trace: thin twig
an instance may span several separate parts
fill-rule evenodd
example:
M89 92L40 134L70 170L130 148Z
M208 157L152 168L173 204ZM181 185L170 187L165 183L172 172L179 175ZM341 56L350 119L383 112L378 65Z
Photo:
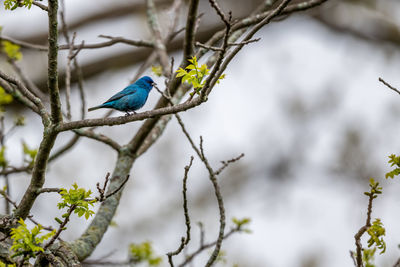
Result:
M2 195L7 201L8 202L13 205L14 208L17 208L17 203L11 199L9 195L8 195L6 191L2 190L0 190L0 195Z
M67 114L67 116L66 114L67 120L71 120L71 111L70 94L71 88L70 84L71 80L71 62L73 54L73 46L76 36L76 32L74 32L73 36L71 41L68 31L68 27L66 23L65 16L65 11L66 13L64 0L60 1L62 8L60 12L60 15L62 32L66 41L70 48L69 49L67 57L66 71L64 72L66 73L65 78L65 90Z
M37 113L40 117L41 115L39 109L33 102L23 95L20 91L15 89L14 86L12 86L4 80L2 79L0 79L0 86L9 94L13 96L13 98L30 109L35 113Z
M243 153L238 156L229 160L225 161L221 161L221 163L224 165L222 166L216 171L215 170L215 175L219 175L225 168L229 166L229 164L233 163L239 160L243 157L244 157L244 153Z
M362 254L362 248L361 239L362 235L366 232L371 225L371 220L372 208L373 200L376 196L372 193L369 194L369 195L367 211L367 216L365 225L361 227L354 237L355 238L356 250L356 257L357 267L363 267Z
M203 88L202 88L200 96L203 101L207 101L206 100L213 87L215 83L215 77L218 80L221 75L220 69L228 47L228 42L229 36L231 32L232 25L231 24L232 14L230 11L228 18L225 16L219 8L215 0L209 0L210 4L214 8L225 24L225 33L223 39L223 43L221 47L222 51L218 52L216 62L209 76L206 80Z
M113 191L109 193L105 196L105 199L107 199L115 194L122 189L129 179L130 176L128 174L127 176L123 182Z
M204 48L208 50L217 51L223 51L223 49L219 47L209 46L205 44L199 43L201 42L196 42L196 46ZM253 39L246 41L238 43L232 43L228 42L228 45L229 47L232 46L244 45L256 42L257 42L262 38L255 38L257 39Z
M8 36L0 35L0 40L3 40L8 41L12 43L20 46L24 48L33 49L41 51L47 51L49 47L41 45L33 44L23 41L18 40Z
M118 43L126 44L138 47L146 47L150 48L154 47L153 42L142 40L134 40L128 39L121 37L115 37L103 35L99 35L99 37L104 38L111 39L108 41L90 44L85 44L87 43L83 41L80 45L75 45L63 44L59 45L59 50L66 50L95 49L109 47L115 44L120 44ZM48 47L46 46L34 44L18 40L8 36L0 35L0 40L5 40L20 46L24 48L32 49L42 51L48 51Z
M76 57L75 56L73 61L76 74L78 79L78 86L81 103L81 119L83 119L85 118L86 110L86 99L84 90L83 85L83 75L80 66Z
M16 173L26 172L30 172L32 168L31 166L16 167L8 166L8 169L2 170L0 173L0 175L8 175Z
M392 86L380 77L379 76L379 81L381 82L389 88L399 94L400 94L400 91L396 88Z
M38 194L47 193L60 193L62 190L59 188L42 188L37 191Z
M107 185L109 181L110 174L109 172L106 174L105 181L102 188L101 188L99 183L96 184L96 188L97 188L99 193L99 197L97 199L101 202L105 200L105 196L104 195Z
M35 112L39 112L43 119L48 120L48 115L46 110L41 100L29 91L22 82L12 77L1 71L0 72L0 78L4 79L6 81L11 84L16 85L19 91L27 100L32 102L39 109ZM27 106L31 107L30 105Z
M198 249L192 253L186 256L185 260L178 266L181 267L182 267L186 265L192 261L196 256L205 250L216 245L218 242L218 240L210 243L205 244L204 241L204 231L203 226L200 222L198 225L200 226L200 241L201 239L200 245ZM231 229L228 233L223 236L223 240L225 240L235 233L237 232L241 232L243 230L238 226L236 227Z
M213 186L215 195L217 199L219 213L220 219L219 217L220 224L218 237L215 246L214 250L209 259L206 266L211 266L215 261L219 253L224 236L225 222L225 210L222 197L216 175L204 153L203 144L203 140L200 135L200 149L195 145L192 139L187 131L183 122L177 114L176 118L177 118L183 132L202 162L203 162L209 174L209 178Z
M9 61L13 67L13 68L22 80L24 84L27 88L30 91L35 95L41 99L42 101L47 102L49 101L48 96L39 89L33 82L22 70L15 60L11 59Z
M32 4L39 7L40 8L45 11L48 12L48 7L43 4L40 3L36 1L33 1Z
M181 253L185 246L189 243L190 239L190 228L191 230L189 211L188 212L187 193L187 185L188 173L192 165L193 161L193 156L191 156L190 163L185 168L184 176L183 181L183 188L182 192L183 196L183 206L185 219L186 231L186 238L184 237L181 238L181 242L179 247L175 251L167 253L169 263L171 267L173 267L174 266L172 257L177 255Z
M57 239L61 233L62 231L66 229L65 226L69 221L72 213L75 210L76 206L77 205L71 205L68 210L66 214L66 216L64 216L64 220L60 225L58 229L54 235L49 242L45 245L43 249L45 250L53 244Z
M225 70L228 65L231 61L241 49L245 46L245 42L251 40L256 33L265 25L271 22L273 18L279 16L288 5L291 0L283 0L278 6L252 28L243 39L242 42L243 44L236 46L226 57L223 62L217 61L216 65L213 69L213 73L216 68L214 75L210 78L206 80L206 83L202 91L204 97L209 95L214 86L217 82L219 78ZM227 42L226 34L225 32L224 43ZM234 30L234 27L231 28ZM220 63L220 65L217 64Z
M148 23L153 34L155 39L155 43L154 47L159 59L161 65L163 69L163 73L166 77L168 74L169 65L169 61L166 49L161 33L161 29L159 23L156 9L153 0L146 0L147 11L147 15Z
M91 130L90 130L76 129L78 130L73 130L77 135L86 137L91 139L96 140L105 144L109 146L115 150L118 151L122 148L121 147L117 142L106 136L105 135L96 133Z
M44 226L34 219L33 220L33 215L30 215L26 217L30 220L30 221L36 225L41 225L42 228L48 231L53 231L54 229L53 227L49 226Z
M352 258L354 266L357 267L356 258L355 253L354 252L350 250L349 253L350 251L350 257Z
M75 134L64 146L63 146L53 153L51 155L49 158L49 162L51 162L58 158L66 152L68 151L78 142L80 135Z

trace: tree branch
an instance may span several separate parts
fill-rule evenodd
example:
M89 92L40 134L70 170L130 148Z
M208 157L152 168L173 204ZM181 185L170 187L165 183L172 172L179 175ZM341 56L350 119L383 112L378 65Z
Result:
M174 265L173 262L172 257L177 255L181 253L185 246L189 243L190 239L190 231L191 229L189 211L188 213L187 196L187 185L188 173L192 165L194 157L192 155L189 164L185 168L184 176L183 181L183 187L182 191L183 197L183 207L185 219L186 231L186 238L184 237L181 238L181 243L178 249L172 252L167 253L168 259L169 262L171 267L175 266Z
M38 7L47 12L49 11L48 7L43 4L40 3L36 1L33 1L32 4Z
M383 83L385 85L390 89L394 91L399 94L400 94L400 91L396 88L392 86L384 80L383 79L379 77L379 81Z
M77 135L86 137L91 139L96 140L105 144L109 146L118 152L121 148L121 146L116 142L110 138L102 134L100 134L96 133L91 130L76 129L78 130L74 130L74 131Z
M50 95L51 113L52 122L56 124L62 121L61 105L60 100L58 84L58 71L57 67L58 63L57 61L58 51L58 46L57 42L58 38L58 22L57 18L58 2L57 0L48 0L49 9L48 13L49 27L49 35L48 42L49 40L48 63L48 90Z
M186 30L184 42L183 58L183 62L181 63L187 64L187 60L191 58L193 56L194 50L194 42L196 23L197 13L199 1L197 0L192 0L189 2L189 6L186 24Z
M46 110L41 100L33 94L25 87L23 83L16 79L9 76L1 71L0 72L0 78L1 78L10 83L16 85L19 90L24 97L25 98L20 98L19 94L15 94L15 96L25 104L32 109L37 113L40 114L45 124L47 124L49 120L49 115ZM33 109L29 103L26 101L32 102L37 108L38 109ZM9 87L8 90L10 90Z
M162 38L160 26L158 20L157 13L153 0L146 0L147 12L148 23L150 27L155 39L155 43L154 47L159 59L161 65L162 65L164 77L168 75L169 65L169 61L165 45Z
M4 81L5 80L0 79L0 86L9 94L13 96L13 98L20 102L20 103L24 105L40 116L41 115L38 107L33 103L18 90L14 89L11 85ZM0 72L0 77L1 75L1 70Z
M54 129L58 132L61 132L85 127L102 126L108 125L108 126L124 124L130 122L136 121L143 120L150 118L158 117L163 115L172 114L187 110L195 107L201 104L202 102L200 98L196 98L191 101L180 104L174 106L170 106L149 111L139 113L128 116L123 116L107 118L93 119L88 119L62 123Z

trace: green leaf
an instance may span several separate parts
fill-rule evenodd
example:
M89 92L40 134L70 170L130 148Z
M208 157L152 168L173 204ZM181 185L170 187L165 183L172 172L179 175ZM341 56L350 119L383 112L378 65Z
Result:
M162 68L160 65L156 65L158 66L153 66L152 65L151 70L156 76L160 77L162 74L163 69Z
M23 147L23 152L25 156L25 163L26 161L29 165L29 167L33 167L36 156L38 151L37 149L33 149L29 148L29 146L24 142L22 143Z
M20 115L14 118L14 125L17 126L24 126L25 124L25 117Z
M146 263L150 266L157 266L162 262L162 258L160 257L154 256L154 253L150 242L142 242L144 243L136 244L132 243L129 247L129 253L130 261L137 264L140 263Z
M2 47L1 51L6 54L8 58L15 60L19 60L22 59L22 54L20 51L20 46L12 43L8 41L4 40L0 42Z
M385 231L386 231L380 219L378 218L377 218L368 229L367 232L370 237L368 241L367 242L369 247L374 246L382 251L379 253L382 254L386 251L386 244L384 240L383 241L383 236L385 236Z
M200 66L198 64L197 59L195 56L190 59L187 60L191 63L193 63L186 66L185 69L190 70L189 72L180 68L176 71L177 73L176 77L182 77L182 83L186 82L193 86L194 90L194 92L190 93L192 97L195 93L200 94L200 88L204 87L205 82L204 78L210 73L210 71L205 63ZM226 76L222 75L221 75L217 82L218 83L219 83L219 79L222 79Z
M31 8L33 1L34 0L5 0L4 3L5 9L8 10L14 10L19 7L27 7L29 9Z
M23 255L25 260L29 260L29 258L36 257L38 252L42 252L44 251L41 245L45 240L53 236L56 232L55 230L49 233L40 236L43 227L40 225L35 226L32 230L28 230L27 226L21 217L18 222L19 226L11 229L11 239L14 240L10 250L14 252L11 257L13 258L18 256Z
M62 187L59 193L62 199L57 205L59 209L66 208L70 208L74 205L74 213L78 215L78 217L82 217L84 214L86 219L90 219L88 218L95 213L91 209L90 211L89 204L92 208L97 200L86 200L91 198L92 191L90 190L87 191L83 188L79 188L75 182L71 189L67 190ZM67 212L61 216L65 217L69 216Z
M13 97L9 94L5 92L4 88L0 86L0 104L1 106L11 103L13 101Z
M8 166L8 162L6 158L5 159L5 154L6 146L2 146L0 150L0 165L3 169L7 167Z

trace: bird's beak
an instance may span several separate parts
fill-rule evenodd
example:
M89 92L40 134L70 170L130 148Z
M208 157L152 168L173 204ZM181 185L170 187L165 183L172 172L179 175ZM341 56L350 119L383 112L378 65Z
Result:
M154 86L158 85L154 82L150 85Z

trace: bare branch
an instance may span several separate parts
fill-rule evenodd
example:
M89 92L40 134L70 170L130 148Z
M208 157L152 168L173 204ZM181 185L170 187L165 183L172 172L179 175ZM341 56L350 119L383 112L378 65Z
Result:
M162 65L163 69L163 73L166 77L168 74L167 70L169 69L169 61L166 49L161 33L161 29L158 20L157 13L153 0L146 0L147 12L148 23L150 27L155 39L155 43L154 47L158 56L161 65Z
M44 6L46 5L40 3L36 1L33 1L32 4L36 6L37 6L43 10L47 12L49 11L47 6Z
M105 178L105 182L104 183L103 188L100 188L100 184L98 182L96 185L97 188L99 193L99 197L98 198L101 203L105 198L104 194L108 183L109 181L110 173L107 173Z
M85 118L86 110L86 102L84 90L83 85L83 76L82 71L78 62L77 58L74 58L73 62L74 64L75 71L78 78L77 80L78 82L78 86L81 103L81 119L83 119Z
M49 162L50 162L58 158L66 152L70 150L78 141L80 136L78 135L74 135L64 146L60 148L49 157Z
M202 162L203 162L206 168L209 173L209 178L214 188L214 190L217 200L219 210L219 214L220 218L219 217L220 224L218 238L214 250L209 259L206 266L211 266L215 261L219 253L224 236L225 222L225 210L222 196L215 173L204 154L203 145L203 140L200 136L200 149L195 145L192 139L187 131L185 126L183 122L177 114L176 116L177 120L180 125L183 132Z
M1 171L0 174L1 175L5 176L16 173L27 172L31 171L32 168L28 166L18 167L13 167L9 166L9 168Z
M373 199L377 197L372 193L368 194L369 197L368 202L367 213L367 217L365 225L361 227L354 237L355 238L356 250L356 257L357 267L363 267L362 254L362 248L361 239L362 235L366 232L371 225L371 219L372 209Z
M257 10L264 11L261 13L256 13L235 22L232 26L232 32L240 30L256 24L260 22L272 13L269 9L272 6L267 4L262 4ZM303 11L317 6L327 1L328 0L309 0L289 5L279 14L286 15L294 12ZM206 45L211 46L213 45L223 38L226 30L222 30L217 32L207 41ZM209 50L203 49L197 53L197 57L199 58L203 55ZM243 30L240 35L244 33ZM278 2L274 0L273 2Z
M198 98L194 98L191 102L187 102L173 106L173 107L170 106L149 111L134 114L127 116L123 116L107 118L95 119L88 119L63 123L55 128L56 132L60 132L75 129L86 127L101 126L109 125L108 126L124 124L130 122L144 120L150 118L158 117L163 115L172 114L187 110L195 107L201 104L203 102Z
M219 47L210 46L203 44L197 41L195 45L199 47L204 48L208 50L217 51L223 51L223 49ZM259 41L262 38L256 38L258 39L254 39L243 42L237 43L232 43L228 42L228 46L230 47L231 46L245 45L251 43Z
M221 75L225 70L227 66L230 62L236 55L244 46L247 41L251 40L256 33L265 25L267 24L274 18L281 14L281 13L289 3L292 0L283 0L276 9L272 11L264 18L253 27L243 39L241 44L237 46L234 50L229 53L223 63L218 67L218 60L213 70L217 69L212 77L210 74L211 78L207 79L204 88L202 92L205 96L209 94ZM224 39L227 43L226 35L225 35ZM325 0L320 0L323 1Z
M70 93L71 87L70 89L71 75L71 61L74 54L72 49L76 35L76 31L73 35L72 39L71 41L68 32L68 28L65 19L65 7L64 0L60 1L62 8L61 12L60 13L62 32L66 41L70 48L68 54L67 59L65 81L66 104L67 110L67 114L66 116L68 120L71 120L71 110L70 97ZM79 52L80 50L76 51Z
M9 61L13 67L14 70L19 76L22 80L24 84L30 92L31 92L36 96L42 100L42 101L47 102L49 101L48 96L39 89L33 82L22 70L15 60L11 59Z
M96 140L105 144L109 146L115 150L118 151L121 149L121 146L116 142L110 138L102 134L98 134L90 130L89 130L78 129L73 131L78 135L86 137L92 139Z
M225 54L228 48L228 39L231 32L231 23L232 15L230 11L229 16L227 19L226 17L219 8L215 1L216 0L209 0L210 4L214 8L225 24L225 33L223 39L223 43L221 49L222 49L219 53L218 51L216 62L209 76L206 80L203 88L202 88L200 96L202 100L206 101L207 97L211 91L215 83L212 83L213 80L217 81L221 75L222 73L220 70ZM217 78L216 80L214 79Z
M185 167L185 171L183 181L183 188L182 192L183 196L183 206L185 219L186 231L186 238L184 237L181 238L181 243L178 249L172 252L167 253L168 259L169 262L171 267L175 266L174 265L173 262L172 257L177 255L181 253L185 246L189 243L190 239L190 230L191 228L187 202L187 185L188 173L192 165L193 161L193 156L191 156L190 163Z
M211 5L216 11L218 15L219 15L221 19L225 24L228 28L230 24L230 23L229 19L226 16L222 11L219 6L215 0L209 0L209 1Z
M71 44L73 45L67 44L63 44L59 45L59 50L66 50L95 49L109 47L115 44L121 43L130 45L138 47L144 47L153 48L154 46L153 42L142 40L133 40L121 37L115 37L104 35L99 35L99 37L104 38L111 39L108 41L98 43L88 44L83 43L79 45ZM0 35L0 40L5 40L20 46L24 48L32 49L42 51L48 51L48 47L46 46L28 43L23 41L17 40L13 38L6 36Z
M111 192L110 192L106 195L104 199L108 199L109 198L117 193L122 189L129 179L130 176L128 174L125 179L116 189Z
M399 94L400 94L400 91L396 88L392 86L384 80L383 79L379 77L379 81L381 82L389 88Z
M41 188L40 189L39 188L37 192L38 194L47 193L60 193L61 191L61 189L59 188Z
M7 191L1 190L0 191L0 195L1 195L5 198L8 203L13 204L11 205L15 208L17 208L17 205L15 201L13 201L10 197L6 192Z
M81 119L85 119L86 105L85 96L83 86L83 79L82 72L78 63L77 58L74 58L73 61L75 70L77 74L78 80L78 86L81 102ZM50 162L54 160L72 148L76 145L81 135L74 135L69 142L67 142L64 146L60 148L50 156L49 161Z
M16 85L19 90L23 96L23 97L17 93L15 93L15 95L21 102L25 104L37 113L41 115L41 116L45 121L49 121L49 116L41 100L30 92L24 85L23 83L16 79L9 76L1 71L0 72L0 78L1 78L10 83ZM6 86L4 87L9 93L13 94L13 90L10 90L10 88ZM26 101L32 102L37 108L38 109L31 107L33 106Z
M28 217L27 218L36 225L41 225L43 229L44 229L48 231L53 231L54 229L53 227L49 226L45 226L42 224L41 224L33 218L33 215L28 215Z
M64 217L64 221L60 224L58 229L55 234L54 234L49 242L45 245L43 249L45 250L51 246L60 235L62 231L66 229L65 227L68 222L69 222L71 214L75 210L76 206L77 205L71 205L68 210L66 214L67 215L62 217Z
M185 28L180 29L182 30L175 31L178 22L179 14L179 10L182 4L182 0L174 0L174 1L171 7L171 13L175 15L174 16L173 22L170 26L166 37L163 41L164 44L167 45ZM134 77L131 81L132 83L136 81L153 63L157 58L157 52L153 51L144 62L136 73Z
M222 161L220 162L224 165L218 169L215 173L215 175L219 175L225 168L229 166L229 164L233 163L239 160L243 157L244 157L244 153L243 153L238 156L238 157L231 159L227 161Z
M17 40L13 38L6 36L0 35L0 40L3 40L8 41L12 43L20 46L24 48L33 49L41 51L46 51L49 49L47 48L49 47L35 44L33 44L23 41Z
M204 242L204 233L203 224L199 222L198 224L200 228L200 245L198 249L192 253L186 256L184 261L180 264L179 263L179 267L182 267L186 265L192 261L195 257L205 250L216 245L218 241L211 242L206 244ZM236 226L236 227L231 229L228 233L223 236L223 240L227 239L228 238L233 234L237 232L241 232L243 230L240 226Z
M58 84L58 71L57 67L58 63L57 59L58 53L58 42L57 44L58 36L58 22L57 18L58 2L57 0L48 0L49 9L48 13L49 29L49 35L48 42L49 40L48 63L48 89L50 96L51 114L51 118L53 122L57 124L62 121L61 105L60 100Z
M194 41L196 25L197 12L198 8L199 0L192 0L189 2L189 6L186 24L186 30L184 43L183 60L181 66L186 67L187 61L189 59L193 56L194 50Z
M65 50L69 49L73 50L82 49L96 49L100 48L109 47L115 44L122 43L134 46L140 47L144 47L153 48L154 44L153 43L149 41L139 40L134 40L128 39L121 37L116 37L105 35L99 35L99 37L104 38L111 39L108 41L103 42L99 43L89 44L84 44L84 43L80 45L68 44L60 45L60 50Z

